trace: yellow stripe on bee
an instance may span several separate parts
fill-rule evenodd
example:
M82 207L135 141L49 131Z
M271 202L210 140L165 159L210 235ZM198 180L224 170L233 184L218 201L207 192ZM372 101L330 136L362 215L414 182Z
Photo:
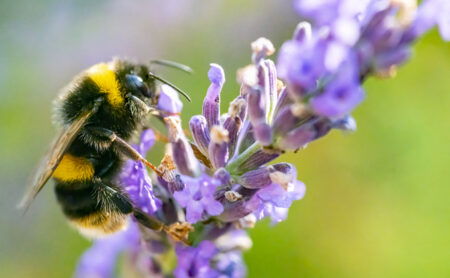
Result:
M81 157L77 157L70 154L66 153L63 157L58 166L53 173L53 177L65 182L89 180L94 176L94 168L92 164L88 159Z
M120 90L120 86L116 77L113 64L99 63L99 64L92 66L87 72L88 75L99 88L101 92L106 94L108 102L112 105L117 107L124 104L124 99L122 95Z

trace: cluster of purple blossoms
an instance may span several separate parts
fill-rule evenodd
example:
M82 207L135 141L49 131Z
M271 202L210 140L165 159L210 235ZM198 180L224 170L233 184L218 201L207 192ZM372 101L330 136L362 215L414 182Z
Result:
M251 241L244 231L259 220L268 217L274 224L285 219L293 201L301 199L305 193L305 185L297 179L297 171L291 163L270 163L285 152L298 150L335 129L350 131L356 130L356 123L349 113L365 98L362 83L370 76L392 76L397 66L405 62L409 56L413 41L437 24L444 39L450 39L450 2L446 0L425 0L418 8L413 0L295 0L294 5L299 14L311 22L303 22L298 25L291 40L284 43L280 49L277 64L268 58L276 51L269 39L261 38L252 43L252 64L237 71L241 87L239 95L230 103L228 111L222 114L220 110L220 98L225 78L224 70L218 64L212 64L207 76L211 82L204 100L201 114L191 118L189 124L192 140L183 132L180 115L182 104L175 93L169 86L161 86L158 106L168 129L168 143L165 156L159 168L161 175L150 177L140 162L128 161L119 180L135 205L165 224L184 233L186 240L182 242L162 232L143 228L132 218L128 229L110 238L97 241L82 258L77 273L77 277L111 277L118 253L129 253L128 264L141 274L154 277L245 277L246 271L241 252L251 247ZM134 147L144 156L155 140L155 135L150 129L142 133L140 144Z

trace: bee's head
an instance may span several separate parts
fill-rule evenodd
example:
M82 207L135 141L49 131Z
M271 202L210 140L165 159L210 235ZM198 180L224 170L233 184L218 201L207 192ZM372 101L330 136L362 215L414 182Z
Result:
M132 68L124 74L123 81L123 85L126 93L138 98L143 101L147 104L151 105L156 102L156 94L155 79L150 76L148 67L144 65L137 65Z
M121 84L128 105L132 111L142 112L156 106L158 99L158 94L157 83L161 83L166 84L173 88L188 99L190 102L190 98L181 90L171 83L159 76L151 72L149 66L142 64L135 64L121 60L116 60L116 72ZM152 63L166 65L170 62L169 66L178 65L172 62L164 61L152 61ZM189 69L188 67L184 66Z

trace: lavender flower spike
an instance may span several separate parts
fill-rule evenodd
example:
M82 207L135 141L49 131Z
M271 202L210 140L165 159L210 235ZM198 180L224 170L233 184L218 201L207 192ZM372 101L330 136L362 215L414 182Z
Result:
M212 64L207 75L211 83L203 103L202 114L192 117L189 123L194 143L189 142L181 127L181 103L172 89L163 85L159 93L158 108L167 125L169 142L159 168L162 175L152 181L141 162L128 161L119 178L125 191L135 206L165 224L160 231L139 227L131 220L128 229L108 239L94 242L93 247L83 256L75 277L112 277L117 255L128 250L131 265L148 277L203 278L241 278L246 276L246 269L242 259L242 251L250 247L251 243L244 230L253 227L258 220L269 216L274 224L285 219L293 202L304 197L305 185L297 179L297 171L291 163L268 164L286 152L297 151L335 129L348 132L356 130L356 123L350 114L364 98L362 83L371 75L389 75L410 56L412 43L423 33L436 26L444 38L450 39L450 0L423 0L418 8L415 0L292 0L298 13L311 21L298 24L292 38L282 44L276 64L267 58L276 50L269 40L261 38L252 43L252 63L238 71L239 93L230 104L227 113L220 114L220 96L225 80L224 70L218 64ZM143 156L155 142L153 131L147 130L142 133L140 145L134 146Z
M225 81L225 75L223 70L221 66L217 64L210 64L211 67L208 73L208 77L211 81L211 85L209 86L207 94L204 100L203 107L203 114L208 124L208 128L211 129L215 125L219 125L220 109L220 93L222 89L223 85Z

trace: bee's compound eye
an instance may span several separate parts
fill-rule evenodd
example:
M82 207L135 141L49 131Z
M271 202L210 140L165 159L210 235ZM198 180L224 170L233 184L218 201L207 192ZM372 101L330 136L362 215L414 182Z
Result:
M131 74L127 74L126 77L126 81L128 86L132 89L141 93L145 96L147 97L151 97L151 93L147 85L144 83L142 78L137 75Z
M127 73L126 78L127 85L133 88L137 88L136 89L142 86L143 86L143 80L139 76L132 74L128 74Z

